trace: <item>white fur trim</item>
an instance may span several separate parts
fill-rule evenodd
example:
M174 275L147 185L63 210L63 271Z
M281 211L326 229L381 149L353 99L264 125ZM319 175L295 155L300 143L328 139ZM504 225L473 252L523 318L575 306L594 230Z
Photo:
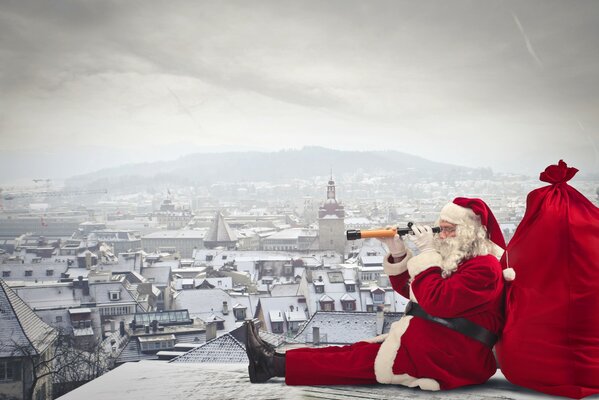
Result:
M386 339L388 336L388 334L383 334L375 337L370 338L362 340L363 342L372 343L383 343Z
M507 268L503 270L503 276L506 281L512 281L515 279L516 275L515 270L512 268Z
M414 387L418 386L423 390L436 391L440 390L440 385L436 380L428 378L416 378L407 374L394 375L393 370L394 362L401 344L401 338L407 329L413 316L404 316L398 321L393 323L386 339L382 344L376 356L374 369L377 381L384 384L398 384L409 387Z
M407 267L410 277L413 278L422 272L429 268L434 267L441 267L442 261L442 256L436 251L426 251L408 260Z
M471 220L475 217L475 213L471 209L459 206L454 203L449 203L442 208L440 215L440 219L448 222L454 224L464 224Z
M491 242L492 246L491 253L499 259L501 258L505 251L499 246L493 242L489 240Z
M412 252L408 250L403 260L398 263L393 263L389 262L389 258L391 254L389 253L384 257L383 264L384 272L389 276L393 276L398 275L406 271L407 271L407 265L408 261L412 256Z

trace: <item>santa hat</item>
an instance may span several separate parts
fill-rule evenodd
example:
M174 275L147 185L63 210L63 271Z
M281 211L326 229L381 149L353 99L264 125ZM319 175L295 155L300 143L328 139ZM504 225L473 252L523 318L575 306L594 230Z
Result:
M496 219L491 210L483 200L476 198L470 198L458 197L453 200L453 202L449 203L441 209L440 219L456 225L477 225L479 222L486 230L490 241L500 248L495 249L494 254L500 256L506 248L506 246L502 231ZM509 269L512 271L504 270L504 277L509 280L513 280L513 270Z

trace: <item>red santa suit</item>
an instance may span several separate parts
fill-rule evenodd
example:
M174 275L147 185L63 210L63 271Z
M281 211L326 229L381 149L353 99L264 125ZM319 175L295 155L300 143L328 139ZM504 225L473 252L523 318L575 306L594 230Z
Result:
M371 384L375 383L396 384L428 390L450 389L466 385L485 383L495 372L496 364L491 348L478 341L437 323L407 314L392 325L389 334L375 338L374 343L366 341L349 346L291 350L286 353L286 384L294 385ZM435 251L428 251L411 258L409 253L400 263L391 263L388 256L384 262L384 269L396 291L403 296L420 305L428 314L443 318L464 318L479 325L496 334L501 331L503 324L503 278L501 266L496 256L489 254L462 261L451 275L443 274L441 255ZM499 241L504 246L503 237Z

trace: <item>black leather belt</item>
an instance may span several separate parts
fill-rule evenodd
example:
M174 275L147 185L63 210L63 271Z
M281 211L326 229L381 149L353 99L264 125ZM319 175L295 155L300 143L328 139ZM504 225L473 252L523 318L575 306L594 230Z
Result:
M437 323L478 341L490 348L492 348L498 339L497 335L483 327L475 323L464 318L443 318L432 316L425 311L416 303L410 301L406 306L405 315L411 315Z

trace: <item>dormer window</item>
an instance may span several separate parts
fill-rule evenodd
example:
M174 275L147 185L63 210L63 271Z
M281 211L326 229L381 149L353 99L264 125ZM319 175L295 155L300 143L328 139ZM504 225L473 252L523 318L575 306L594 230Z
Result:
M238 307L240 308L234 307L234 309L233 310L236 321L242 321L246 319L246 308L244 307Z
M120 295L120 291L110 291L109 293L109 297L111 301L117 301L121 299Z
M9 277L10 277L10 275L11 271L4 271L3 270L2 275L4 278Z
M385 291L379 288L378 288L372 291L372 300L374 304L383 304L385 300Z

